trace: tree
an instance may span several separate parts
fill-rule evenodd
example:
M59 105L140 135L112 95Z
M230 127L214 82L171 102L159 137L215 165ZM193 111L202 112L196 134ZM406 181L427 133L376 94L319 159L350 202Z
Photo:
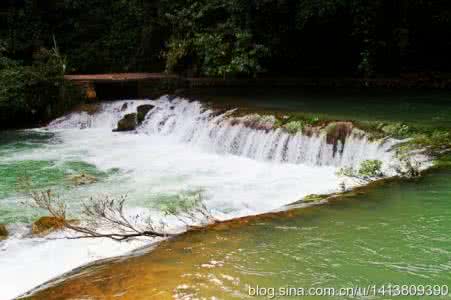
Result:
M222 1L218 0L209 1L205 0L190 1L185 5L171 1L165 1L165 15L168 21L172 26L172 35L167 45L166 58L166 71L178 71L190 68L190 73L198 73L209 76L220 76L224 77L229 74L234 75L239 74L254 75L263 70L260 60L269 54L269 49L262 44L255 41L253 34L249 27L247 12L248 8L243 1L235 0Z

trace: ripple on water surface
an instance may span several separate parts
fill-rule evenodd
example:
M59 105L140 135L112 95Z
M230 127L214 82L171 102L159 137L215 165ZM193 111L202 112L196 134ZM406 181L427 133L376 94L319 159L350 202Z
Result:
M370 190L366 193L325 205L283 214L279 217L265 217L250 222L245 225L235 225L187 234L172 241L165 242L152 252L112 263L103 264L101 268L87 267L76 276L38 293L35 298L46 297L53 300L52 295L107 297L120 294L123 299L187 299L216 297L222 299L241 299L247 295L249 286L254 287L347 287L389 284L442 285L451 283L451 264L449 259L451 251L451 203L449 199L451 171L437 171L418 181L393 182ZM384 299L384 297L373 297L370 299Z

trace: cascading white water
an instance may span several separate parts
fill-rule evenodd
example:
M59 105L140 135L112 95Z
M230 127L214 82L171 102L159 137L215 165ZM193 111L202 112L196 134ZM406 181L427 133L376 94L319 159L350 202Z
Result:
M128 198L127 214L147 213L156 220L160 220L162 202L169 201L177 206L177 200L193 192L202 191L204 203L217 219L227 219L263 213L280 209L310 194L326 194L340 191L344 179L336 174L337 168L347 166L356 167L364 159L378 159L383 161L385 170L391 170L390 165L394 162L390 148L397 141L371 142L362 132L352 131L346 138L343 144L330 145L325 133L291 135L281 129L272 129L274 118L247 116L238 118L233 116L233 111L219 113L198 102L177 98L163 97L157 100L132 100L103 103L98 111L91 115L84 112L76 112L54 121L46 128L34 130L49 132L55 137L36 148L25 148L10 152L2 161L13 164L28 161L44 161L62 167L74 162L90 164L95 169L110 174L94 184L85 186L72 186L64 191L64 198L70 208L77 208L84 199L104 193L114 196L127 194ZM144 245L148 241L135 241L128 243L117 243L103 239L66 240L31 237L22 232L16 232L12 225L13 232L11 237L0 243L0 280L8 289L2 289L2 296L12 298L41 283L76 267L94 260L124 253L134 248ZM136 112L138 105L149 104L155 106L147 115L143 123L134 132L112 132L121 118L128 113ZM19 202L19 194L0 201ZM164 219L168 226L177 226L176 220ZM351 187L358 183L349 178L345 187ZM64 169L65 175L72 174L73 170ZM66 234L61 232L52 237L60 237ZM26 233L28 227L18 225ZM41 173L51 173L53 168Z
M302 133L290 134L282 129L272 129L266 124L262 130L247 126L245 121L240 122L235 118L230 117L231 111L219 114L198 102L179 98L169 100L167 96L156 100L143 100L123 101L104 104L100 112L94 115L89 115L85 112L72 114L62 119L57 120L50 124L50 128L74 128L99 127L114 128L122 116L127 113L136 112L137 106L144 104L151 104L156 107L149 112L143 124L136 131L142 133L168 136L178 141L191 144L213 152L237 155L263 161L270 161L281 163L303 164L319 166L352 167L356 169L363 160L373 159L382 160L384 171L390 172L390 165L394 160L393 153L389 151L398 141L391 139L386 139L378 141L369 141L368 136L359 131L355 130L348 135L344 143L338 140L336 146L327 142L327 133L321 132L308 135Z

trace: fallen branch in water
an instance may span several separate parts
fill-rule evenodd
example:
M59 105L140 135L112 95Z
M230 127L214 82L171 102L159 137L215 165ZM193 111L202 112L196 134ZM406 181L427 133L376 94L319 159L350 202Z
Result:
M127 215L125 211L126 196L122 196L118 198L107 196L92 198L82 204L81 214L82 222L75 222L67 219L67 206L63 201L49 190L45 191L31 191L29 194L32 200L31 206L48 211L50 215L60 221L64 227L81 235L65 237L69 239L98 238L109 238L118 241L122 241L138 237L148 237L152 238L161 237L169 237L175 235L167 232L167 224L164 222L155 223L150 217L145 217L141 214L137 214L133 216ZM203 203L200 193L199 196L189 203L184 203L180 207L168 209L165 213L166 216L173 216L190 228L192 223L208 224L216 221Z

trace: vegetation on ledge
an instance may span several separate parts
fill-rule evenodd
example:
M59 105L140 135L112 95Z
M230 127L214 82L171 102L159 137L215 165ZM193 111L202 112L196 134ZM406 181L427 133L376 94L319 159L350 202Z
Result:
M391 138L403 141L396 146L397 156L401 159L413 151L420 152L432 158L438 158L450 151L451 151L451 130L446 128L432 128L409 125L401 122L357 121L346 121L330 119L326 116L316 115L299 112L273 112L269 111L257 112L250 111L249 109L239 109L231 111L232 124L242 121L245 126L251 127L257 129L276 129L280 128L286 132L293 135L301 132L307 135L318 134L323 133L327 135L328 143L334 144L338 141L345 143L346 137L352 133L357 134L366 135L370 141L376 141ZM227 110L221 110L220 114Z
M378 160L365 160L360 163L359 169L355 170L351 167L345 167L340 169L337 173L338 177L339 176L353 177L365 181L369 181L375 178L382 178L384 175L382 171L382 161Z
M9 128L29 126L48 120L66 111L75 103L82 99L80 92L63 78L65 62L56 49L48 50L43 48L36 52L33 61L31 65L25 65L18 61L12 60L4 55L5 50L0 43L0 128Z

